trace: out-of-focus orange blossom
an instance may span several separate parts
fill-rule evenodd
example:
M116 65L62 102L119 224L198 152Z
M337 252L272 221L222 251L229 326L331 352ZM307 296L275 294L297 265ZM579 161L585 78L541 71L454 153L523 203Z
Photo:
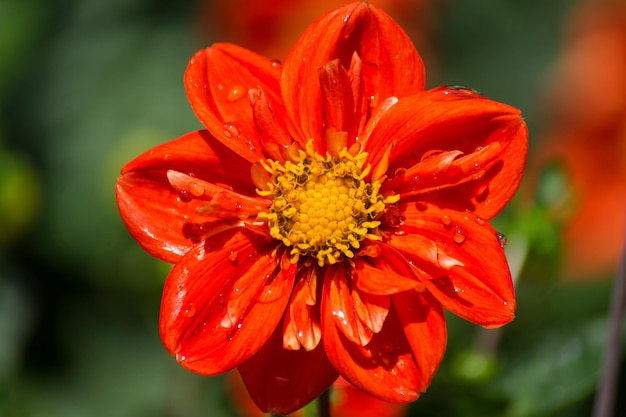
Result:
M590 279L609 276L609 272L616 267L624 242L626 211L626 4L622 1L583 1L575 9L567 22L563 47L550 76L546 92L546 122L544 132L539 138L530 171L537 183L541 171L552 165L561 168L569 188L570 195L562 199L554 208L555 217L562 225L563 262L561 275L566 279Z
M348 0L276 0L269 2L262 0L232 0L226 1L200 0L198 5L197 22L201 36L234 43L275 59L283 59L292 46L298 39L304 28L325 12L339 6L346 4ZM431 39L437 28L436 5L441 4L441 0L374 0L367 3L381 7L408 33L420 54L428 64L431 60Z

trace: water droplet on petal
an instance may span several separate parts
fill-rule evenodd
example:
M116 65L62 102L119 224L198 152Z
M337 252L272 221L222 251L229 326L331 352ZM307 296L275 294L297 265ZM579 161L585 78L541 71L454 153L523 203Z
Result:
M282 67L282 63L281 61L276 59L272 59L271 62L272 67L275 68L280 68Z
M291 379L287 377L278 375L273 375L273 386L277 388L284 388L288 386L291 382Z
M453 236L453 241L458 244L462 244L465 241L466 237L463 232L459 229L457 228Z
M480 217L478 217L475 219L478 224L480 225L484 225L486 222L485 220Z
M447 227L451 225L451 219L449 215L445 214L441 217L441 219L443 224Z
M482 202L486 200L489 194L489 187L488 183L484 182L486 183L482 183L477 186L474 194L474 198L478 203Z
M397 207L391 206L386 209L384 214L386 223L389 227L397 228L402 226L405 222L406 217Z
M238 259L238 252L236 251L230 251L228 255L228 259L231 263L236 264Z
M224 129L224 134L229 137L235 137L237 138L241 136L240 130L238 126L235 122L228 122L224 124L225 131Z
M189 190L190 194L194 196L195 197L199 197L203 195L204 193L204 189L200 184L196 183L192 183Z
M379 93L377 93L375 94L370 96L370 107L374 108L378 107L380 99L380 97Z
M186 356L182 354L178 353L176 355L176 359L178 362L182 362L186 360Z
M404 168L400 167L402 168L397 168L394 172L394 177L397 177L402 175L407 171L406 168Z
M182 316L185 317L189 318L194 316L196 314L196 310L193 304L193 302L182 311Z
M228 92L227 96L227 100L233 102L238 100L244 97L247 90L242 86L239 85L234 87Z

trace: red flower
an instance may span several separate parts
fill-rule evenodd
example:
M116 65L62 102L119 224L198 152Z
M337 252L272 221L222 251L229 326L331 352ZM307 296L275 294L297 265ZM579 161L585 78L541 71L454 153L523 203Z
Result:
M119 209L130 232L149 253L175 265L165 283L159 327L165 346L186 368L204 375L216 375L237 367L253 399L261 409L284 415L306 404L326 389L339 375L371 395L390 402L412 402L428 387L442 358L447 340L443 308L482 326L495 327L512 321L515 304L514 291L504 253L494 230L487 222L509 201L519 185L527 149L527 131L518 109L488 100L468 89L438 88L424 92L424 67L406 34L382 11L365 3L355 3L327 13L309 27L282 65L230 44L217 44L194 55L184 76L190 105L207 130L196 131L150 150L124 167L116 189Z

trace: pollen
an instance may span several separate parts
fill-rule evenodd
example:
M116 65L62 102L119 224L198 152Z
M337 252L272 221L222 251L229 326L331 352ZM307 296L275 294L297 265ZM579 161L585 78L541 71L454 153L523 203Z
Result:
M372 168L365 164L367 153L361 153L354 156L345 148L336 152L337 156L317 154L313 149L313 142L308 143L306 150L299 150L293 158L283 163L271 160L261 161L261 165L269 173L271 178L263 190L256 190L259 194L270 198L273 202L267 211L259 213L260 218L266 219L271 237L278 240L290 248L291 262L295 263L306 257L314 258L320 266L337 263L346 258L353 258L364 239L381 240L377 230L380 223L379 219L387 204L396 203L400 197L396 195L385 197L380 194L381 181L366 182L365 179Z

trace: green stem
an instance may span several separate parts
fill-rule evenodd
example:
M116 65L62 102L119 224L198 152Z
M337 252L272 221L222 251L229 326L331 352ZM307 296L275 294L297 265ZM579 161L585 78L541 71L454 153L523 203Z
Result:
M317 404L317 417L331 417L330 404L330 391L332 387L330 387L322 393L318 398L316 402ZM305 414L307 416L312 415L308 413L313 413L314 409L309 407L314 404L312 403L304 408ZM270 414L270 417L281 417L280 415Z
M331 387L330 387L322 393L318 398L317 402L318 410L318 417L331 417L330 404L330 393Z

